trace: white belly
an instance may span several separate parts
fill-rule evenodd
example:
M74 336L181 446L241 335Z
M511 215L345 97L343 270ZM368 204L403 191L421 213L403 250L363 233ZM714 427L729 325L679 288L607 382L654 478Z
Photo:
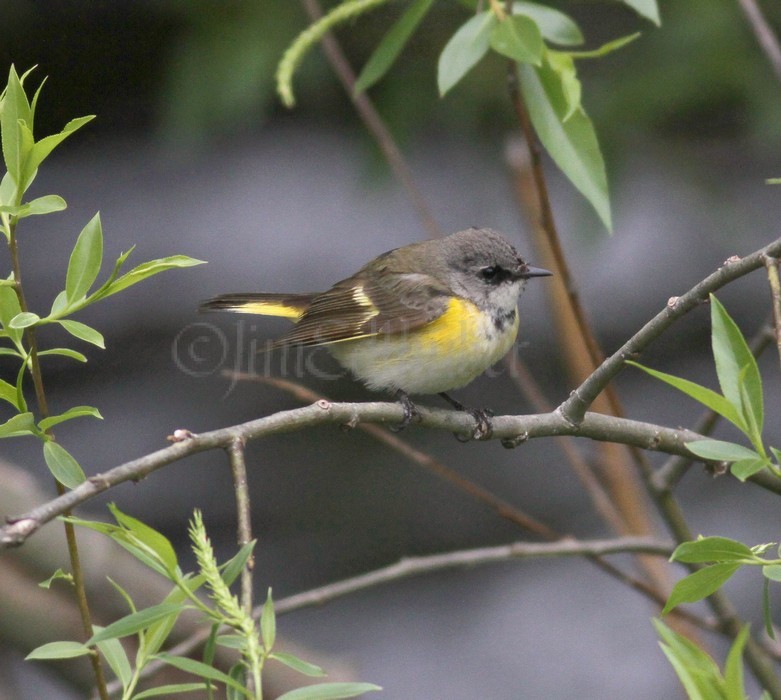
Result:
M514 343L518 329L518 313L500 329L491 317L483 314L476 315L468 322L459 321L457 332L453 332L453 324L444 326L442 317L425 328L398 335L381 335L334 343L326 346L333 356L371 389L392 391L400 390L412 394L433 394L463 387L504 356Z

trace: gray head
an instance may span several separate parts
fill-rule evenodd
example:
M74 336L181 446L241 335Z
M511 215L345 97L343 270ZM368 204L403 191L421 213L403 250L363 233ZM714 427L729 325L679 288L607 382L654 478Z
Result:
M459 295L470 300L482 308L500 307L508 311L515 308L518 296L528 278L553 274L548 271L528 265L509 242L500 234L490 229L471 228L453 234L443 239L427 243L439 245L440 255L436 256L441 265L435 272L436 276L444 276L450 288Z

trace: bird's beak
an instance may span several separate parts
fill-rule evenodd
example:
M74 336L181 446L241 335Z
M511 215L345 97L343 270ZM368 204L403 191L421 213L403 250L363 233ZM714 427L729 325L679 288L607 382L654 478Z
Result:
M531 266L524 264L521 268L518 277L524 279L526 279L534 277L549 276L553 275L553 273L545 269Z

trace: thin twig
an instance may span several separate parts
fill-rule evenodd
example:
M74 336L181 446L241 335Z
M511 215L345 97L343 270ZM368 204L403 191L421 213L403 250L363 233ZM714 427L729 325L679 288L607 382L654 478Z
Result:
M766 246L742 258L730 258L716 271L704 279L680 297L671 298L665 308L652 319L601 364L557 409L569 420L576 423L607 384L623 369L625 360L636 356L680 318L707 301L709 294L752 271L764 266L764 260L766 256L777 257L781 255L781 239L777 239Z
M402 559L397 563L369 573L326 585L320 588L284 598L276 603L275 608L279 615L306 607L322 604L356 591L415 576L454 568L469 567L517 559L580 556L602 556L618 553L642 553L660 556L669 556L673 548L671 543L648 537L623 537L619 538L589 541L570 539L549 543L516 542L511 544ZM254 612L259 615L259 608Z
M558 279L556 283L563 292L567 312L572 321L575 337L580 339L578 346L579 353L586 356L586 373L591 374L604 360L604 355L597 341L584 308L564 253L554 216L542 160L542 150L521 93L517 66L510 60L507 71L509 96L528 150L535 197L527 198L534 222L542 232L547 249L552 257L553 269ZM634 474L623 468L625 449L605 443L600 449L603 478L613 498L610 509L605 507L597 492L589 491L600 514L607 516L613 511L621 517L618 523L614 517L605 520L620 534L641 534L651 532L653 528L646 503ZM627 415L612 385L606 384L603 391L596 409L617 416ZM656 560L640 560L640 564L661 591L669 586L666 575ZM652 475L651 465L641 450L627 446L629 455L645 481ZM590 482L596 480L590 465L578 470L583 477L591 476ZM512 13L512 0L505 0L508 15ZM576 381L584 379L582 373Z
M773 328L780 359L781 359L781 280L779 280L779 259L771 257L766 257L765 261L771 293L771 297L773 318Z
M353 103L359 116L383 153L393 171L406 191L430 238L441 237L443 233L402 154L389 130L368 96L365 92L355 93L356 76L334 34L329 31L323 36L322 45L326 57ZM311 21L315 22L324 16L318 0L300 0Z
M324 424L355 425L359 422L398 424L404 418L401 404L378 402L352 403L332 403L320 401L313 405L279 412L253 421L188 437L177 443L94 476L68 492L19 516L6 518L9 524L0 529L0 549L20 545L42 526L72 508L121 483L138 480L171 463L200 452L218 448L224 449L235 439L248 441L279 434L293 432ZM569 421L558 411L547 414L534 414L519 416L498 416L493 418L493 438L515 446L532 438L571 435L603 441L623 443L670 454L689 455L686 443L705 437L686 429L675 429L649 423L588 412L577 425ZM418 405L420 425L459 434L471 434L476 426L473 417L462 412L428 408ZM781 480L767 477L761 473L751 477L751 481L773 492L781 493Z
M616 532L620 532L624 524L621 516L591 467L583 457L577 447L572 437L562 436L555 439L556 443L562 451L576 476L584 487L595 509L606 523ZM554 408L543 395L525 364L514 351L505 357L505 362L509 369L510 375L521 388L524 394L531 402L534 409L538 412L550 412Z
M77 539L74 525L69 522L63 523L73 580L73 586L85 638L91 637L93 633L92 618L87 597L83 569L81 565ZM29 370L32 378L39 414L42 420L50 415L41 369L35 327L27 327L25 334L29 347ZM28 312L28 307L22 283L22 276L18 244L14 223L9 225L9 238L8 245L12 263L14 282L13 286L22 312ZM108 700L105 676L100 655L94 650L88 655L93 670L97 689L101 700ZM55 487L60 498L66 493L64 486L55 479ZM47 429L46 434L53 441L55 436ZM69 515L70 511L65 511L62 515Z
M244 442L238 438L229 443L226 449L231 466L237 510L237 524L238 544L242 547L252 541L251 511L246 467L244 455ZM243 609L248 613L253 609L253 586L252 572L254 565L254 555L251 555L242 571L241 578L241 601Z
M777 77L781 82L781 47L778 40L764 16L756 0L738 0L738 3L746 16L750 26L769 61Z
M354 427L366 432L409 459L414 463L443 479L459 490L494 510L497 515L522 528L550 541L574 540L571 535L560 533L497 496L478 484L464 477L426 453L415 448L395 434L380 426L362 423ZM626 573L615 565L598 555L585 555L588 560L610 576L643 595L660 607L666 603L666 596L644 581ZM297 383L288 380L225 370L223 374L235 381L256 381L276 387L306 402L314 402L326 398ZM689 619L687 611L677 608L677 615L703 628L702 620L695 616ZM563 440L572 438L557 438Z
M279 615L293 612L307 607L318 606L355 592L415 576L455 568L470 567L515 559L530 558L578 556L604 556L610 554L643 552L650 555L668 556L672 549L672 544L655 539L642 537L624 537L613 539L583 541L572 539L550 543L534 543L518 542L512 544L403 559L396 563L380 569L319 587L275 601L275 612ZM187 656L205 642L211 630L206 628L196 632L167 651L171 656ZM146 665L141 674L143 679L149 678L164 666L163 662L155 660ZM697 622L707 629L718 631L714 623L696 617ZM262 606L257 606L252 614L257 618L261 614Z

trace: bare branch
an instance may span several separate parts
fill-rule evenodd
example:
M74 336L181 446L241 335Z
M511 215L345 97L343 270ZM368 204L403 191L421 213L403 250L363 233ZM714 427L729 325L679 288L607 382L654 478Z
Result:
M780 358L781 358L781 281L779 278L779 260L771 257L766 257L764 262L767 270L769 286L770 285L772 306L774 335Z
M604 361L597 370L584 381L557 410L570 421L578 423L597 396L620 371L624 365L624 361L635 356L643 350L677 320L707 300L710 293L716 291L727 284L763 266L766 257L778 257L781 253L781 239L777 239L765 247L741 259L737 258L728 260L716 271L700 282L682 296L671 298L665 308L613 354Z
M333 32L328 31L323 37L322 45L325 55L354 105L357 113L376 142L394 173L406 191L429 237L435 238L444 235L438 224L426 199L416 182L411 170L384 121L365 92L355 93L356 76ZM300 0L311 21L318 21L322 16L322 10L318 0Z
M241 548L252 540L251 512L246 466L244 455L244 442L240 439L235 439L226 448L231 467L237 508L237 522L238 543ZM252 571L254 567L254 555L248 559L242 571L241 578L241 599L242 607L248 612L252 610L252 598L253 590Z
M247 441L324 424L355 425L361 422L388 424L398 424L403 419L403 409L399 404L379 402L355 403L332 403L322 400L310 406L284 411L238 425L198 434L182 431L189 436L168 447L118 466L102 474L95 475L74 489L24 514L6 520L9 524L0 529L0 549L21 544L43 525L70 509L119 484L131 480L136 481L171 463L193 454L216 448L224 449L237 439ZM570 422L558 409L552 413L515 416L500 416L493 418L493 439L501 439L506 446L516 446L532 438L567 435L632 445L645 449L689 456L685 443L704 438L691 430L670 428L648 423L587 412L579 423ZM419 407L421 426L462 434L473 434L474 418L462 412ZM777 493L781 493L781 481L758 473L752 480Z
M537 543L517 542L512 544L417 557L406 558L386 567L281 599L275 602L275 612L279 615L326 603L355 592L415 576L455 568L470 567L515 559L576 556L597 557L621 553L640 553L668 557L673 549L672 543L645 537L624 537L622 538L584 541L573 539L562 540L552 543ZM211 630L203 628L167 651L170 655L187 656L200 646L207 638ZM146 679L155 673L163 666L162 662L152 661L142 671L142 678ZM713 624L700 618L694 618L704 628L715 630ZM262 606L257 606L252 614L257 618L261 615Z
M739 0L737 1L747 18L748 22L778 79L781 80L781 47L776 36L762 13L760 8L755 0Z

